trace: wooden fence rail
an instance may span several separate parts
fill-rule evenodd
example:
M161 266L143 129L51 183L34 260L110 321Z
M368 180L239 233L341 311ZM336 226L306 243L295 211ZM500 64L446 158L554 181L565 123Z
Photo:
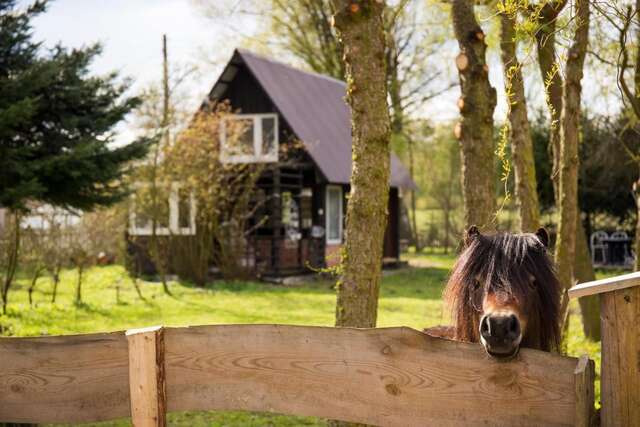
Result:
M434 338L409 328L358 329L272 325L221 325L178 328L159 328L115 333L31 338L0 338L0 422L83 422L132 417L136 426L163 425L166 411L204 410L248 410L321 417L383 426L466 425L514 426L551 426L588 425L593 407L593 362L586 358L577 359L524 349L513 362L499 362L488 358L480 346Z

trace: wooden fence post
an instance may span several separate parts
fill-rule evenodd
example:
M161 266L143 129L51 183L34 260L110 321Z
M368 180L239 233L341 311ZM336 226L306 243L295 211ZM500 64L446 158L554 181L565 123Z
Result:
M601 368L601 423L603 427L616 426L640 426L640 271L620 276L578 285L568 292L571 298L601 294L602 363Z
M128 330L126 334L128 341L129 367L129 381L131 412L133 427L164 427L166 423L166 396L164 358L164 331L161 325L148 328Z
M586 354L580 357L574 373L575 377L576 397L576 427L589 427L593 425L594 417L594 387L595 367L594 363Z

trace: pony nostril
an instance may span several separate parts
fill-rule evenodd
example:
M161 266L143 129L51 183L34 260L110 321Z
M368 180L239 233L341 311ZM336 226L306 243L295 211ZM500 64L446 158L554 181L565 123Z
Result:
M500 357L510 357L516 354L518 350L521 338L521 326L517 315L505 313L498 313L491 313L483 316L480 321L480 328L481 342L485 349L491 356Z
M485 340L505 342L516 341L521 332L520 323L516 315L506 315L508 316L496 315L486 315L480 319L480 334Z
M491 329L490 325L489 316L484 316L481 320L480 327L480 331L482 336L486 338L487 338L491 336Z
M509 315L508 326L509 333L516 337L520 335L520 323L518 319L515 315L511 315L510 317Z

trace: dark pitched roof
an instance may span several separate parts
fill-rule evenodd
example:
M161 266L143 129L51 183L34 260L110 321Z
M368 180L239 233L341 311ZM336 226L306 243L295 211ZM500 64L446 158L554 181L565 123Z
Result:
M242 49L237 49L233 56L241 58L304 145L307 151L329 182L349 184L351 171L351 135L350 112L345 102L346 84L340 80L314 73L302 71ZM415 188L415 184L395 154L391 154L391 187ZM228 79L224 78L229 70L228 66L210 95L215 98L223 93L226 84L233 76Z

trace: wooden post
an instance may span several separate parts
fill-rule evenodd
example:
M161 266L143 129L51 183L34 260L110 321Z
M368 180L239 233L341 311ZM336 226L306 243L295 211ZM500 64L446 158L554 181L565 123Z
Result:
M589 427L593 425L594 417L594 387L595 367L594 362L586 355L581 356L574 372L575 377L576 399L576 418L575 427Z
M162 325L148 328L128 330L126 334L128 341L129 365L129 381L132 424L136 427L164 427L166 423L166 396L164 360L164 335Z
M597 294L601 294L602 362L601 383L601 402L602 406L601 417L602 426L640 426L640 271L625 275L578 285L570 290L569 294L572 298Z

